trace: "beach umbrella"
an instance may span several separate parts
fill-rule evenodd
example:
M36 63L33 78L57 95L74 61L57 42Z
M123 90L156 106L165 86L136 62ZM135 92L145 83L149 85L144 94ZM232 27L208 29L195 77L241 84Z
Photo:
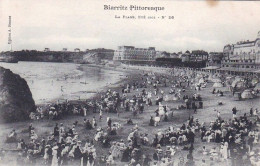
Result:
M253 95L251 90L250 89L246 89L246 91L245 89L241 95L241 98L244 99L250 99L254 98L254 95Z

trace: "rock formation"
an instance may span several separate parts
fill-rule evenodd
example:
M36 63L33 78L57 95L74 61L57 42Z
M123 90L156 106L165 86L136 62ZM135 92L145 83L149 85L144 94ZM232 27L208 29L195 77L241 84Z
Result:
M0 67L0 123L7 122L14 122L21 121L29 119L29 117L30 113L35 111L36 107L35 108L35 103L32 97L32 94L28 86L26 81L17 74L15 74L11 71L2 67Z

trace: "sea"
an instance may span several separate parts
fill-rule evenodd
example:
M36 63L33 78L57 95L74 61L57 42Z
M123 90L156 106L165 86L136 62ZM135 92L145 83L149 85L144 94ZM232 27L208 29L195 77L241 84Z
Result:
M64 63L42 62L32 62L22 61L17 63L8 63L0 62L0 66L10 70L14 73L18 74L26 80L36 104L46 104L52 102L62 102L66 100L84 100L88 99L97 93L109 86L115 84L127 75L121 71L117 71L101 67L84 64Z

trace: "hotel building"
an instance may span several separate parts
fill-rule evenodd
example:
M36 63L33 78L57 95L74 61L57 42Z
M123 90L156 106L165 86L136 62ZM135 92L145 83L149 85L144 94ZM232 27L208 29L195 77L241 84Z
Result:
M223 53L224 57L222 61L222 67L228 67L244 69L260 69L260 32L259 30L257 37L254 41L248 41L250 40L238 42L236 44L226 45L223 50Z
M156 52L155 47L143 48L136 48L132 46L119 46L117 50L115 50L113 60L116 61L154 61L156 57Z

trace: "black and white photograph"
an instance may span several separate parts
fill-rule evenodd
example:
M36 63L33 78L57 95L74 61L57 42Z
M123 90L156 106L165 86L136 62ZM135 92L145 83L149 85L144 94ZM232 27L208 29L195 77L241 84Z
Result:
M0 166L260 166L260 146L259 142L260 118L260 1L183 0L43 0L0 0Z

